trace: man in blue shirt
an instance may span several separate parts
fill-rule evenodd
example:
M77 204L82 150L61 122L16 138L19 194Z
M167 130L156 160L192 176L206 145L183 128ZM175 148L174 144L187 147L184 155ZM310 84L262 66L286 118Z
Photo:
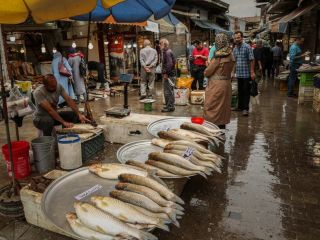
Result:
M236 76L238 80L238 110L242 111L243 116L248 116L249 114L250 91L251 85L251 80L254 80L255 76L254 69L254 57L252 48L247 44L243 42L243 34L241 31L237 31L234 36L236 45L233 51L234 56L236 61Z
M297 97L297 94L294 93L294 88L298 73L297 74L297 69L301 66L303 62L303 58L309 55L310 53L311 52L307 52L302 54L301 46L304 42L304 39L300 37L296 37L295 41L290 47L289 53L290 59L290 72L288 82L288 97Z

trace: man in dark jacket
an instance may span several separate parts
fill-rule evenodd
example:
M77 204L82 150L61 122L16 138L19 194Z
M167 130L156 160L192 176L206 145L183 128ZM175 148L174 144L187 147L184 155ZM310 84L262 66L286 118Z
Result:
M164 91L165 105L166 105L162 111L163 112L173 112L175 109L174 103L175 104L174 90L176 74L175 69L175 65L176 61L172 51L169 47L169 41L166 39L161 39L160 41L160 45L162 52L162 69L163 85Z

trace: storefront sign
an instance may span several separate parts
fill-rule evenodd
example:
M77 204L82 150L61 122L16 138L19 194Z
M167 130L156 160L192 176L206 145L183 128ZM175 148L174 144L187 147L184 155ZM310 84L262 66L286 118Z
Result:
M147 26L144 28L148 31L155 32L155 33L159 33L159 24L151 21L147 21Z

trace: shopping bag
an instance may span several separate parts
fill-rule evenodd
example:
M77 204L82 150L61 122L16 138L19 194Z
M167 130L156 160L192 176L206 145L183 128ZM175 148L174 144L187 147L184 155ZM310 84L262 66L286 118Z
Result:
M156 75L157 74L161 74L162 72L162 67L160 63L159 66L158 64L155 70Z
M63 58L62 56L60 63L59 61L59 65L58 66L60 75L67 77L70 77L71 75L71 74L64 64L63 59Z
M250 94L252 97L256 97L258 94L258 85L256 81L254 80L253 80L249 83L251 83Z

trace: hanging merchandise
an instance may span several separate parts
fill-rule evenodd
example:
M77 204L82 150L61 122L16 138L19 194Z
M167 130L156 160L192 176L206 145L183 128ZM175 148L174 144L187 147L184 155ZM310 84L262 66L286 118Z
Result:
M8 114L10 118L13 118L17 116L21 117L32 114L33 112L33 107L31 103L29 103L29 98L22 95L19 90L18 87L15 87L10 90L9 98L7 100Z

